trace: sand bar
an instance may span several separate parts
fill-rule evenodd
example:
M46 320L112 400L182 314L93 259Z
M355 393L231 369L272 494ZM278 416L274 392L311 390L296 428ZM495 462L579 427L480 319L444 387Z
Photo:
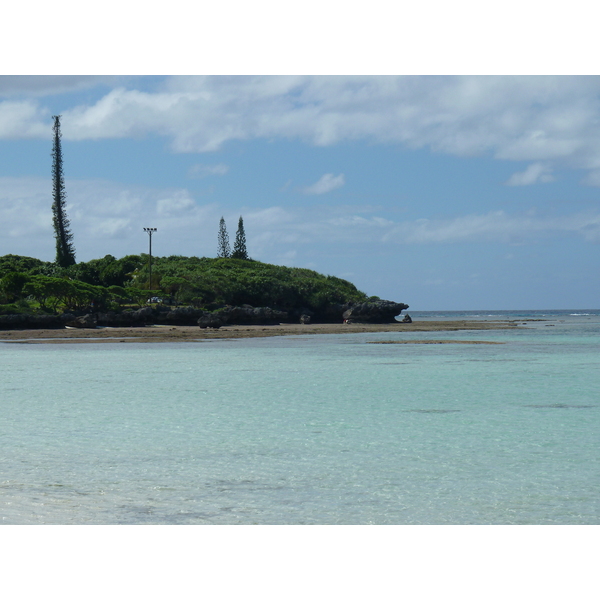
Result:
M86 329L46 329L12 330L0 331L0 342L25 343L108 343L193 342L218 339L255 338L279 336L363 333L414 332L436 332L470 330L493 330L514 328L518 325L515 321L425 321L421 322L385 324L299 324L259 325L230 325L215 329L201 329L197 326L165 326L125 327Z

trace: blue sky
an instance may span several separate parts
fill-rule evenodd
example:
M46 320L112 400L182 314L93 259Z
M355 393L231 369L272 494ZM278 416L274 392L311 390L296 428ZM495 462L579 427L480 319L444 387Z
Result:
M366 293L409 304L413 310L600 308L598 273L600 230L600 78L591 76L262 76L0 76L0 255L12 253L54 260L54 241L51 223L51 181L52 115L61 113L68 212L78 260L145 252L149 241L142 227L156 227L153 254L216 256L219 218L224 215L232 240L240 214L244 217L249 254L256 260L311 269L349 279Z

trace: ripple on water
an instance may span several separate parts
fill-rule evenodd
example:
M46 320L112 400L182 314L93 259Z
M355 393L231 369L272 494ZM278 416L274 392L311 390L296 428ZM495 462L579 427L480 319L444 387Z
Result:
M562 409L572 409L570 408L578 409L595 408L595 405L574 405L559 403L553 404L536 404L524 405L528 407L543 409L543 408Z
M442 414L446 413L450 413L461 412L461 410L459 409L409 409L404 411L404 412L427 413Z

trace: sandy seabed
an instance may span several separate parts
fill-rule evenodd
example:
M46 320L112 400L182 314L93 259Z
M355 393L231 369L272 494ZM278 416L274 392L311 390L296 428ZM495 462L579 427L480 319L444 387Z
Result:
M266 326L262 325L230 325L215 329L202 329L197 326L180 326L158 325L142 327L111 327L91 329L48 329L0 331L0 342L25 343L83 343L87 342L102 343L123 343L194 342L215 339L253 338L298 335L405 332L437 332L467 330L493 330L513 328L518 324L513 321L466 321L434 321L406 323L378 324L283 324ZM408 339L405 343L420 343ZM428 343L436 343L433 339Z

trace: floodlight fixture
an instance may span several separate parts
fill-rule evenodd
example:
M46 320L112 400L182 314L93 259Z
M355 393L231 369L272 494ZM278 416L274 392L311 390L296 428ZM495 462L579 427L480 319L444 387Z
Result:
M145 227L142 229L149 234L149 279L148 288L150 291L152 282L152 234L157 231L157 228Z

